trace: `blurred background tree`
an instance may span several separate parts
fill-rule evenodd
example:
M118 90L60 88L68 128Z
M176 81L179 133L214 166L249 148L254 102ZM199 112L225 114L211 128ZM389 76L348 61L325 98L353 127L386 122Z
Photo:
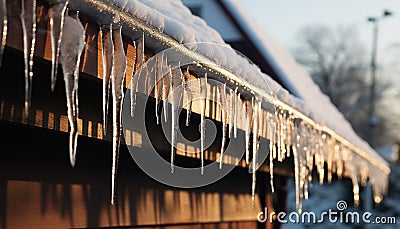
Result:
M333 29L325 26L314 25L305 27L298 32L297 40L298 44L294 51L294 55L298 62L306 67L313 79L323 92L330 98L332 102L343 114L347 120L351 123L357 134L366 139L370 130L370 123L368 115L368 111L370 92L369 54L366 52L365 45L361 42L356 28L350 26ZM379 121L374 131L374 144L377 146L394 142L397 136L387 136L393 134L388 129L390 121L386 114L375 112ZM376 108L382 107L382 103L385 99L386 92L390 89L391 85L389 80L381 75L382 69L378 67L378 73L375 100Z

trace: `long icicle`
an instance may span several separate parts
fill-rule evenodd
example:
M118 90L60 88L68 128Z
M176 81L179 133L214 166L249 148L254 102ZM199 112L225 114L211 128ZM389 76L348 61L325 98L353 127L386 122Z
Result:
M154 69L154 89L155 107L155 113L157 126L159 123L159 114L158 110L159 100L159 91L160 91L158 86L160 85L158 82L159 76L158 78L159 70L157 69L159 61L159 57L158 54L155 58Z
M220 96L221 108L221 112L222 130L221 149L220 163L220 167L218 168L222 169L224 152L225 152L225 147L227 135L227 119L228 115L226 109L228 109L227 104L226 88L226 84L222 85L220 90L218 93Z
M275 131L276 125L275 120L271 117L275 117L271 115L270 114L268 120L269 126L268 124L269 130L269 155L270 165L269 163L270 171L270 182L272 194L274 191L274 186L273 173L274 163L273 165L275 146Z
M116 201L116 182L118 166L119 151L120 143L120 139L122 131L122 104L124 93L124 84L127 65L127 61L123 46L123 43L121 33L121 26L117 26L118 28L112 30L113 35L114 49L114 64L112 68L113 72L111 80L112 84L113 110L113 154L112 177L112 185L111 204L115 205Z
M56 83L58 68L61 41L62 39L62 34L64 23L65 15L67 7L69 0L54 0L50 2L49 17L50 33L52 52L52 58L51 81L51 90L54 91Z
M292 147L294 159L295 178L295 196L296 208L299 214L301 213L302 205L300 194L300 169L299 158L297 148L300 147L299 142L298 144L300 136L297 135L296 138L295 146L293 147Z
M176 106L174 97L176 92L173 89L173 76L171 66L168 66L170 81L172 94L171 105L171 140L170 165L171 173L174 173L174 164L175 154L176 134L175 129L177 125L175 118L175 106Z
M234 113L235 111L234 106L234 102L236 98L234 97L236 97L233 90L231 89L229 89L229 116L228 114L229 120L229 122L228 135L230 139L232 136L233 127L234 123Z
M169 75L168 79L169 77L169 90L168 97L171 92L172 92L173 88L173 75L171 74L170 65L168 65L169 72L168 77ZM167 99L166 101L168 101ZM166 119L165 121L167 121Z
M172 96L171 101L171 118L172 122L171 129L171 159L170 157L171 163L171 173L175 172L174 171L174 163L176 147L177 133L177 132L179 128L179 113L181 105L182 91L183 87L179 87L179 80L181 80L181 84L184 82L180 66L180 62L179 65L172 70L171 71L171 67L169 68L171 80L172 87L171 88L171 92Z
M162 90L163 108L164 120L166 123L168 120L168 99L170 88L170 83L171 85L170 78L170 77L168 73L168 60L166 56L165 61L162 61L161 69L163 74L163 82L162 80L163 85Z
M252 101L246 101L246 111L245 118L246 122L245 131L245 145L246 159L246 163L249 164L250 146L250 137L251 129L252 111Z
M69 16L66 16L63 29L64 37L63 35L60 50L60 60L63 70L66 91L68 120L70 125L70 135L69 144L70 162L73 168L75 166L78 131L78 89L79 67L81 54L84 47L85 39L85 32L81 22Z
M259 120L261 109L261 102L257 102L257 106L256 107L255 102L256 101L252 100L253 114L252 113L253 121L253 138L252 142L253 144L252 149L253 153L252 158L252 208L254 208L255 197L256 181L257 162L258 154L259 134Z
M234 138L237 138L237 131L238 117L240 110L239 111L240 97L240 93L238 93L238 86L235 90L234 108Z
M7 36L8 30L8 24L7 9L7 5L6 0L1 0L0 5L0 14L2 17L1 22L0 20L1 25L0 26L2 30L1 31L1 35L0 54L0 67L2 64L2 59L4 50L6 43Z
M136 94L138 90L138 84L140 79L139 78L140 74L138 74L138 71L140 67L144 64L144 32L141 37L135 41L136 50L135 63L134 70L130 85L130 89L131 95L130 93L131 99L131 117L134 117L135 110L136 104Z
M112 24L106 25L101 26L100 30L101 38L101 42L103 73L103 131L105 136L107 132L108 111L109 109L110 86L110 82L113 72L112 67L114 64L114 47L112 35Z
M200 125L200 134L201 150L200 154L201 160L201 175L205 174L204 173L204 151L205 131L205 125L204 121L206 100L207 96L207 72L204 77L204 86L201 82L201 80L202 79L198 78L199 87L200 99L201 99L200 104L200 112L201 116Z
M163 52L162 55L158 57L157 63L156 67L158 68L157 73L157 85L158 95L156 99L157 107L156 109L157 115L156 114L157 124L160 124L160 119L161 121L162 117L160 117L160 105L162 108L163 90L163 71L162 67L163 61L163 54L164 56Z
M203 138L202 136L203 142L203 171L204 169L204 152L205 148L204 144L205 144L206 131L205 120L204 121L206 110L207 104L209 96L208 89L208 75L209 74L205 73L204 78L204 99L203 108L202 115L203 113L202 124L203 129L202 127Z
M33 60L35 48L36 38L36 0L21 0L21 14L20 16L23 34L23 39L24 61L25 67L24 71L25 75L25 117L27 118L29 115L29 111L31 103L32 86L33 72Z
M240 114L240 124L245 132L246 128L247 119L246 116L247 116L246 113L247 115L246 106L246 101L241 100L243 101L241 101ZM249 161L248 155L245 152L245 161L247 165Z
M220 163L219 168L222 169L223 159L223 155L225 150L226 134L226 117L227 115L225 110L227 105L226 90L226 85L225 83L222 87L221 85L221 89L217 88L218 90L218 94L220 95L221 109L221 113L222 129L222 133L220 159Z

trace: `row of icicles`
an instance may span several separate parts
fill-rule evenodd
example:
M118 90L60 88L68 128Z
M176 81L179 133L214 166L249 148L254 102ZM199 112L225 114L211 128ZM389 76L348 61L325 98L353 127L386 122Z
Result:
M222 131L221 154L219 161L221 169L226 145L226 138L237 137L238 121L244 127L245 135L245 159L252 169L252 202L254 206L255 197L256 171L262 162L257 162L260 138L262 136L269 139L269 146L265 149L269 152L271 188L274 192L273 177L274 160L282 161L290 155L291 149L294 157L295 171L296 203L297 209L301 212L301 198L308 198L308 186L312 179L312 171L315 164L321 184L324 180L324 164L327 164L328 181L332 181L332 172L336 172L339 177L343 175L351 178L353 182L354 199L357 204L359 199L358 177L364 185L373 168L361 158L365 162L367 169L360 170L355 167L355 163L351 163L353 152L330 136L308 124L303 122L293 114L276 106L275 112L263 112L262 100L254 95L251 100L243 100L237 88L228 90L226 85L216 87L218 102L221 106ZM78 79L80 58L85 42L85 31L77 16L71 16L67 14L68 0L49 0L50 6L49 15L52 53L51 90L55 87L58 63L62 65L67 101L67 110L70 127L69 149L71 166L75 165L78 132ZM103 130L105 135L107 131L107 121L110 97L112 97L112 127L113 137L112 186L111 203L116 204L116 180L121 132L121 114L127 61L123 47L121 31L117 16L111 25L100 26L103 72ZM157 57L156 64L157 68L154 72L154 92L157 123L160 122L158 107L163 99L164 120L167 121L168 97L169 93L180 85L183 90L179 94L174 93L171 102L172 129L171 156L171 172L174 172L174 163L176 139L176 133L178 126L179 109L182 105L181 99L187 104L186 125L189 125L192 106L193 91L188 69L182 71L180 66L174 68L169 65L167 58L162 55ZM36 0L21 0L21 22L23 30L23 42L25 69L25 112L26 118L29 113L33 74L32 70L35 47L36 21ZM201 167L201 174L204 174L205 102L210 96L207 89L207 74L202 77L196 78L201 99L200 103ZM144 35L134 42L136 53L132 80L130 84L131 98L131 114L134 115L138 85L138 74L135 74L144 63ZM0 49L0 60L5 46L7 34L7 13L5 0L0 0L0 13L3 18L1 22L2 33ZM384 189L375 187L386 183L378 180L373 181L375 200L381 200ZM251 153L253 160L249 162ZM178 81L174 77L178 77Z

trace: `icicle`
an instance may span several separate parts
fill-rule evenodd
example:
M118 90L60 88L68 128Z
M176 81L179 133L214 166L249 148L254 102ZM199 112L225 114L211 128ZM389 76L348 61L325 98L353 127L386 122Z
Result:
M199 90L201 100L200 105L200 112L201 116L200 125L200 132L201 138L200 136L201 146L201 150L200 154L201 160L201 173L203 176L204 172L204 151L205 131L205 123L204 121L206 100L207 96L207 72L204 77L204 85L202 85L201 80L202 79L198 78Z
M238 93L238 86L235 90L234 108L234 138L237 138L237 130L238 116L240 111L239 110L240 97L240 93Z
M274 166L273 161L274 159L272 154L270 150L269 158L270 163L269 168L270 166L270 180L271 190L273 194L274 192L274 176L273 172ZM273 148L274 147L275 147L270 139L270 148L271 150L271 144Z
M253 110L253 115L252 113L253 121L253 138L252 142L253 144L252 149L253 153L252 158L252 207L254 208L255 195L256 183L257 159L258 157L259 133L259 121L261 109L261 101L257 102L257 106L255 106L254 101L254 100L252 100Z
M163 109L164 117L164 121L167 122L168 120L168 99L170 87L171 82L170 81L170 77L167 70L163 70L165 66L168 70L168 62L166 57L165 59L165 62L162 61L161 70L163 75L162 88ZM166 76L164 74L165 72Z
M277 138L277 153L278 161L281 162L282 162L286 155L286 151L285 142L284 143L286 136L286 128L285 123L286 125L285 116L285 111L280 109L276 109L276 113L277 126L277 130L276 134Z
M185 79L184 78L185 83L184 84L185 96L185 100L186 100L184 104L187 106L186 121L186 126L189 126L190 122L190 118L191 114L192 106L193 93L191 83L192 85L192 81L190 78L189 67L189 65L184 73Z
M281 149L280 151L281 155L280 157L282 162L285 159L286 155L286 148L285 141L287 137L286 133L287 133L286 116L286 111L282 110L281 113L281 126L282 126L280 135L281 135L281 142L280 144Z
M101 43L103 72L103 129L104 135L106 135L107 129L108 111L109 107L110 81L112 77L113 72L112 67L114 64L114 47L112 33L112 24L108 25L105 25L100 28L101 39Z
M337 143L334 148L335 149L335 153L336 159L335 157L336 165L336 173L338 176L340 180L342 178L343 168L343 163L341 154L340 147Z
M220 163L219 168L222 169L223 159L223 155L225 150L226 134L226 123L227 115L226 111L227 107L226 86L226 84L222 85L219 86L222 88L217 87L220 100L221 108L221 112L222 130L221 149Z
M305 180L304 183L304 198L306 201L309 197L308 188L308 184L309 184L308 180ZM310 171L305 172L307 173Z
M250 137L252 121L252 113L253 113L252 109L254 97L252 97L252 101L246 101L246 113L245 120L246 118L245 133L245 141L246 159L246 163L249 164L250 146Z
M290 156L290 146L292 145L293 131L293 119L294 119L292 114L290 112L286 120L288 129L287 128L286 147L286 157L289 158Z
M116 182L118 166L119 150L120 144L120 140L122 129L122 104L124 93L124 84L125 76L126 72L127 62L123 46L123 43L121 33L121 28L120 26L112 31L112 36L114 44L114 62L112 67L113 73L111 76L112 89L113 107L113 154L112 177L112 189L111 204L115 205L116 201Z
M0 19L1 34L2 34L0 48L0 67L2 64L2 59L4 50L6 43L7 34L8 30L8 26L7 9L7 5L6 0L1 0L0 5L0 14L2 17L1 21Z
M71 165L74 167L76 158L76 152L78 132L78 88L79 66L81 54L84 47L85 39L85 32L81 23L77 20L69 16L67 16L64 23L62 40L60 48L60 60L63 70L65 85L67 102L68 112L67 110L70 127L70 131L69 148Z
M155 66L157 75L156 76L157 80L156 85L157 96L155 96L156 98L156 106L155 110L156 114L157 124L160 124L160 112L159 114L160 109L159 109L161 101L163 98L163 59L164 53L160 54L162 55L157 55L156 64Z
M323 134L322 137L323 139L329 147L328 149L327 162L327 179L330 184L332 181L332 174L333 156L333 150L330 146L332 143L332 141L330 137L328 138L326 134Z
M57 77L58 65L59 61L60 47L62 38L62 34L64 23L65 14L69 0L55 0L50 2L51 8L49 9L50 33L52 52L52 58L51 81L51 90L54 91L55 86Z
M33 71L33 60L35 48L36 38L36 0L21 0L21 14L20 16L23 34L23 43L24 57L25 71L24 69L25 77L25 117L28 117L29 113L29 110L31 102L32 87Z
M159 92L158 87L158 73L157 69L158 63L158 56L155 57L154 70L154 83L153 87L154 89L155 107L155 113L157 126L159 123L159 119L158 106L159 100L158 96Z
M369 168L370 174L369 178L373 191L374 202L378 204L383 200L383 195L387 193L388 191L388 181L387 177L388 175L378 168L370 164L369 163Z
M239 115L240 113L240 119L241 125L245 132L246 133L247 118L246 119L247 115L246 104L248 102L240 100L241 104L240 110ZM249 162L249 157L247 153L245 153L245 161L247 165ZM246 138L246 134L245 135L245 139ZM245 145L245 149L246 151L246 147ZM246 145L246 142L245 143Z
M261 134L264 138L268 138L268 120L267 111L263 111L262 113L262 117L260 121L262 121L262 130ZM269 150L269 147L266 149ZM269 154L269 151L268 152Z
M175 115L176 117L175 111L176 109L175 104L176 102L174 97L176 92L174 94L173 86L172 73L171 66L169 66L170 83L172 84L170 88L172 91L171 110L171 117L172 121L171 126L171 150L170 161L171 173L175 172L174 171L174 164L175 152L176 138L176 134L177 128L179 124L177 126L176 120L177 122Z
M299 178L299 185L300 193L299 191L300 198L308 199L308 186L312 176L311 172L313 168L311 148L312 143L311 142L312 137L310 134L311 129L308 125L303 123L299 123L297 130L298 132L296 137L297 141L297 147L296 152L298 160L300 173Z
M276 139L277 151L277 158L278 162L282 162L281 151L281 135L282 125L280 113L280 109L277 108L276 111L276 122L277 120L276 127L276 135L277 141Z
M302 209L302 204L300 194L300 166L298 153L297 149L300 147L298 143L300 137L301 136L297 135L295 144L292 148L293 152L294 160L295 184L295 192L296 198L295 196L296 202L296 208L299 214L301 213Z
M262 122L263 120L261 119L262 115L262 102L261 100L257 102L258 110L257 114L256 112L257 118L257 122L255 122L255 125L257 125L256 138L256 145L257 153L259 149L260 137L262 129Z
M173 74L170 66L169 70L172 94L171 105L171 117L172 121L171 128L171 163L170 161L171 169L171 173L175 172L174 171L174 162L176 146L176 140L177 132L179 128L179 113L181 105L182 91L183 87L179 87L179 81L180 79L182 84L184 82L182 74L180 67L180 63L179 62L178 67L174 68L174 74Z
M269 119L268 117L269 131L269 159L270 165L269 163L270 171L270 182L272 193L274 192L273 172L273 170L274 166L273 161L276 155L276 148L274 144L275 143L276 129L276 122L272 115L269 113L268 112Z
M233 127L234 123L234 105L235 97L236 97L233 90L229 89L229 122L228 135L230 139L232 136Z
M316 144L317 152L315 155L315 161L318 171L320 184L322 185L324 180L325 170L324 172L325 155L321 132L319 131L320 132L316 133L316 138L318 138L318 143Z
M168 73L169 79L169 88L170 94L172 90L173 92L173 78L172 69L170 65L169 64L168 69L169 75Z
M136 94L138 90L139 73L138 75L137 73L139 68L143 65L144 61L144 32L141 37L135 41L136 50L135 63L133 74L130 85L131 99L131 116L134 117L135 110L136 104Z

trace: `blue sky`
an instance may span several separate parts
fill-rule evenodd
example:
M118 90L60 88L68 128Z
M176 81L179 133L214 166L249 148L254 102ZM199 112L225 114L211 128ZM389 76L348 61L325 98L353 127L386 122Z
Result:
M363 42L366 46L367 51L370 51L372 36L372 24L366 21L368 16L380 16L385 8L393 11L394 15L385 19L380 22L379 27L378 60L384 61L388 59L387 56L400 55L400 2L395 0L291 0L261 0L255 1L237 0L256 21L270 34L283 45L289 49L296 45L296 33L303 27L307 25L326 25L331 27L346 26L348 25L353 26L357 29Z

